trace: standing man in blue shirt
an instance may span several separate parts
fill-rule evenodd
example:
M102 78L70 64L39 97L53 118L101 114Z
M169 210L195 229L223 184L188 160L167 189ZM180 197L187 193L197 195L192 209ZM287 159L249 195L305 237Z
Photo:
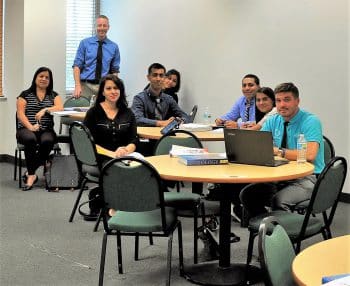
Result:
M325 165L324 160L324 148L321 122L317 116L299 108L299 92L297 87L292 83L282 83L275 88L275 97L278 114L269 117L262 127L261 131L268 131L272 132L274 143L274 154L285 158L289 160L297 160L297 138L303 133L307 143L306 160L315 165L314 174L302 178L279 183L265 184L258 184L241 192L240 197L243 205L251 217L253 217L266 211L265 206L270 205L275 209L293 210L300 202L309 200L311 196L317 176L321 173ZM286 131L286 136L283 135Z
M92 95L96 95L98 91L99 82L102 77L108 74L113 74L118 75L120 66L120 55L118 45L107 38L107 33L109 29L109 21L108 17L104 15L99 15L96 20L96 35L82 40L79 45L73 65L73 74L75 83L75 87L73 95L76 97L80 97L82 95L90 99Z
M242 91L243 95L239 97L229 112L215 120L216 125L224 125L228 128L238 128L240 124L237 122L240 118L242 122L255 121L255 96L256 92L260 87L260 80L256 75L252 74L248 74L243 77L242 82Z

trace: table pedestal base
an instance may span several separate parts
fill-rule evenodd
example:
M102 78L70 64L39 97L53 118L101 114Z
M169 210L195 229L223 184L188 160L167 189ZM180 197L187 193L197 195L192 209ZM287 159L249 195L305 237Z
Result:
M189 267L185 267L185 278L191 282L196 284L203 285L223 286L228 285L250 285L262 280L262 274L260 269L254 266L250 266L247 268L245 264L231 264L230 267L224 268L218 266L218 261L214 262L208 262L196 264Z

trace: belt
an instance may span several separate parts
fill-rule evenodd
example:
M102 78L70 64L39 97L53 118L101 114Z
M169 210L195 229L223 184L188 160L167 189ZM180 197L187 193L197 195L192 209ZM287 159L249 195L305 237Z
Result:
M100 81L95 79L94 80L84 79L79 80L82 82L86 82L92 84L99 84Z

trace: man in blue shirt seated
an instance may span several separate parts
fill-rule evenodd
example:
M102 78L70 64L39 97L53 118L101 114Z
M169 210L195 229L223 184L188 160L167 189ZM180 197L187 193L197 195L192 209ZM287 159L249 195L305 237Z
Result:
M240 119L242 123L243 122L251 121L255 121L255 96L256 92L260 87L260 80L256 75L252 74L248 74L243 77L242 82L242 91L243 95L239 97L237 101L234 104L229 112L215 120L216 125L224 125L228 128L239 128L240 123L236 122Z
M152 126L163 127L167 125L177 117L181 118L185 122L189 122L188 115L183 111L180 108L173 97L163 92L164 80L166 70L164 66L158 63L153 63L148 69L147 79L149 80L149 86L133 98L132 109L135 115L138 126Z
M275 97L278 114L269 117L262 127L261 131L268 131L272 132L274 143L274 154L285 158L289 160L297 160L297 139L300 134L304 134L307 143L306 160L314 164L315 166L314 174L303 178L278 183L264 184L257 184L253 187L242 191L240 195L241 201L251 218L266 211L265 206L270 205L275 209L292 210L299 203L310 199L316 180L316 176L321 173L325 165L324 160L324 148L321 122L317 116L299 108L299 92L297 87L292 83L282 83L275 88ZM284 134L285 124L286 126L286 137Z
M102 77L108 74L114 74L118 76L120 64L120 55L118 45L107 38L107 33L109 29L109 18L101 14L96 20L96 34L95 36L83 39L80 43L73 64L73 74L75 83L75 87L73 95L76 97L80 97L82 95L86 97L90 100L91 96L97 95L99 82Z

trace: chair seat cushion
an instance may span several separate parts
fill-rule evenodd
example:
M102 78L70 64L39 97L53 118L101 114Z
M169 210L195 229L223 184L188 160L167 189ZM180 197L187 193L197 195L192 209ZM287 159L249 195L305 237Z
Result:
M184 191L185 192L164 192L164 202L166 206L175 207L173 208L180 209L190 209L192 210L194 206L195 205L199 204L200 200L200 195L198 194L193 193Z
M100 172L98 167L96 166L91 166L83 164L82 167L82 172L86 178L90 181L98 183L99 182L99 178Z
M263 214L250 219L248 229L254 232L258 232L260 224L263 218L270 216L275 216L280 224L284 227L289 236L291 240L295 240L299 235L304 220L304 216L296 213L292 213L287 211L273 211L268 213ZM304 236L309 236L317 233L321 230L323 226L323 222L318 218L310 217L308 225Z
M159 208L155 210L142 212L134 212L116 211L116 214L108 220L108 225L110 229L122 231L135 232L157 232L162 231L161 212ZM166 206L165 210L166 224L166 228L168 229L173 226L177 219L176 213L175 209Z

